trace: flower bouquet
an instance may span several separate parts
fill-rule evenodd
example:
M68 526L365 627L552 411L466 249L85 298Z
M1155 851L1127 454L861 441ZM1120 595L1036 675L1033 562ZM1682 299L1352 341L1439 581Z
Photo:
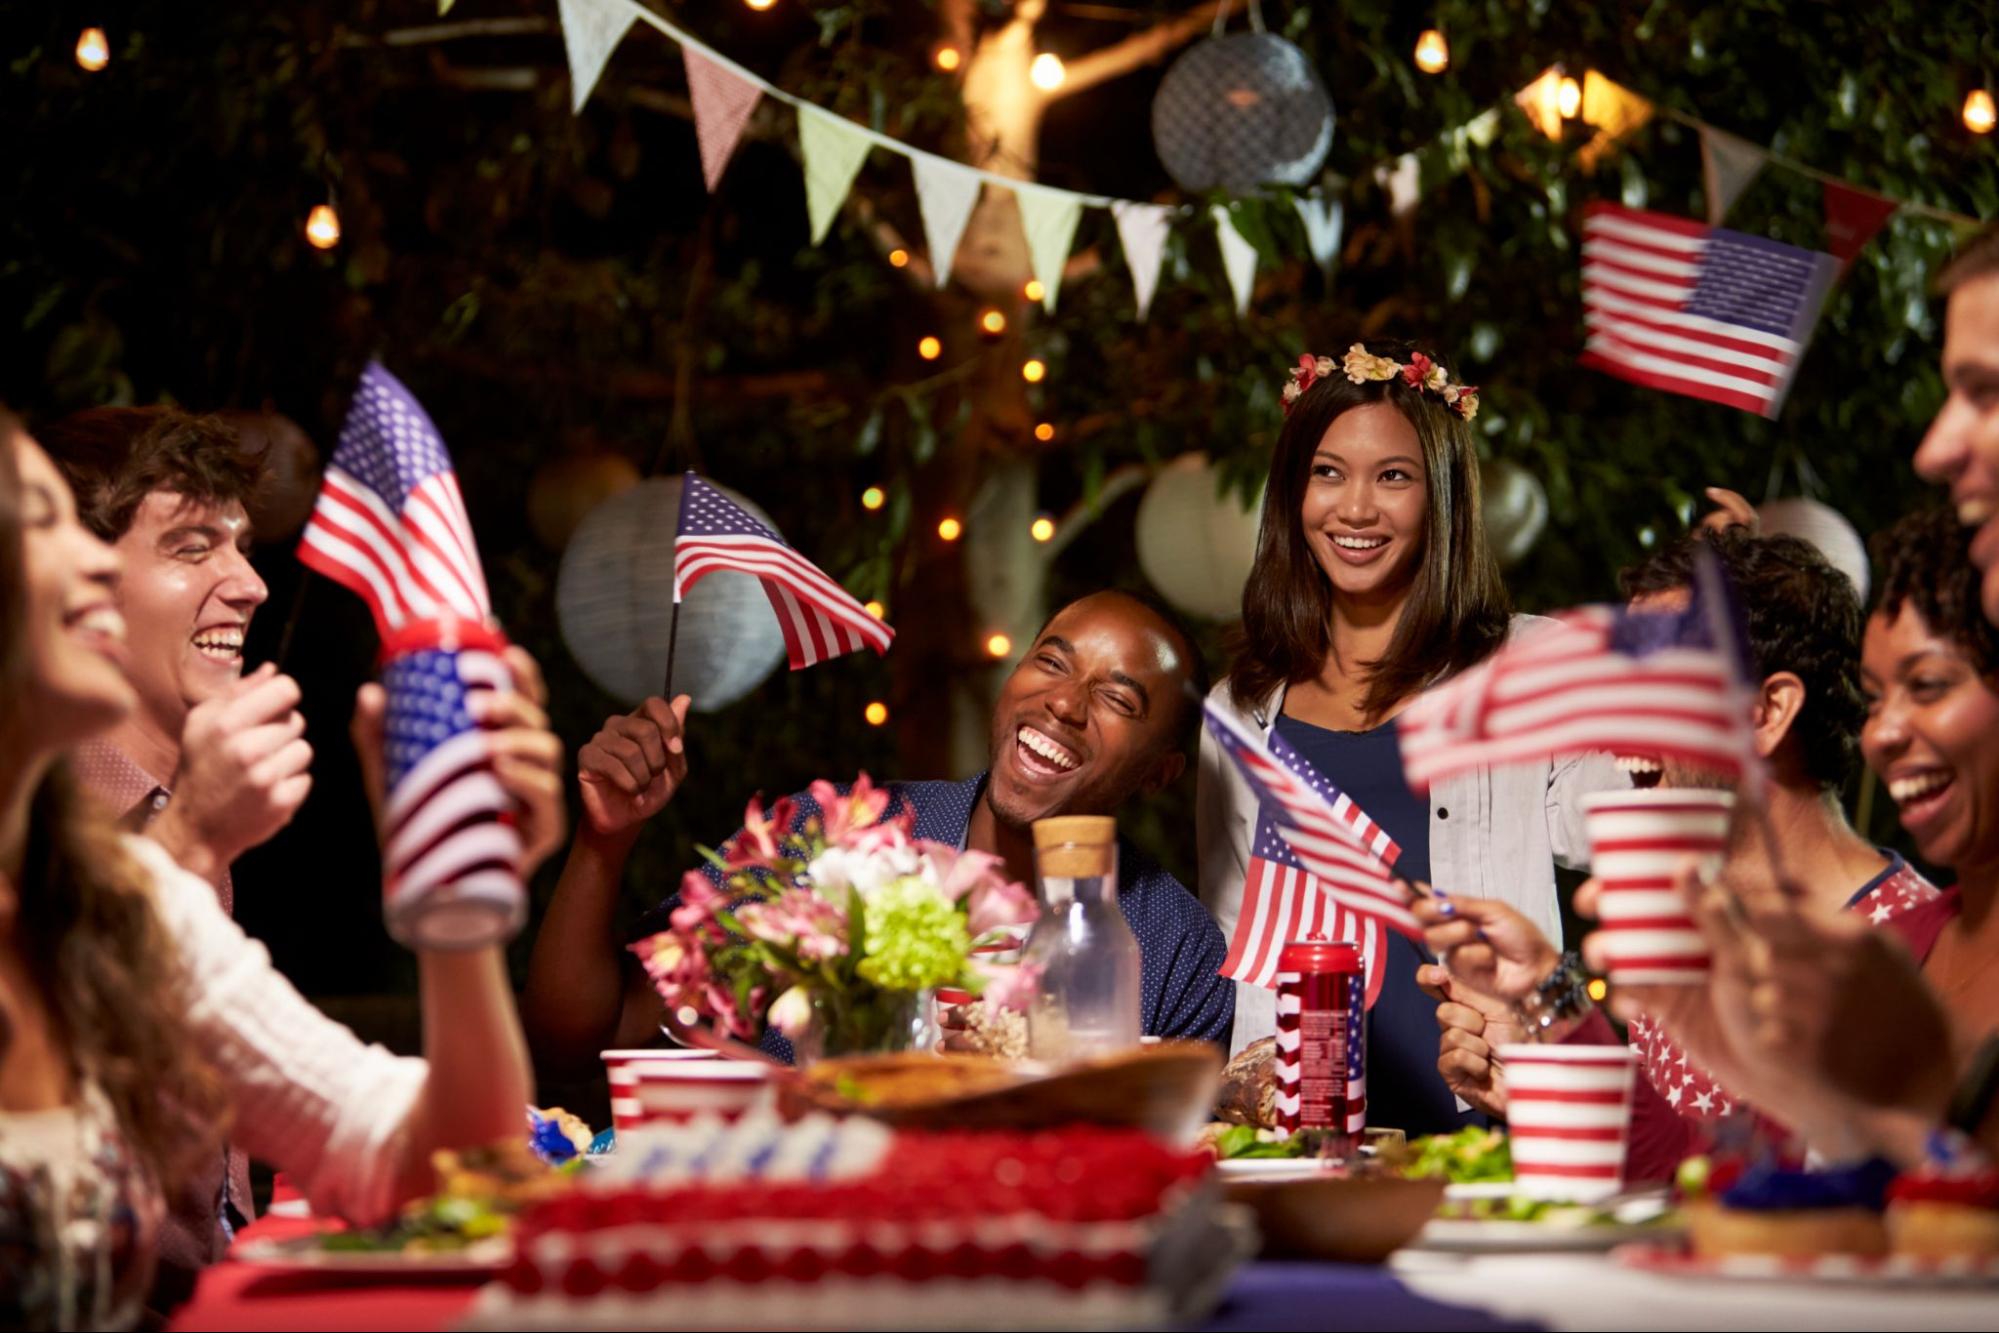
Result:
M800 823L789 797L765 811L759 799L748 804L743 830L709 858L721 877L720 887L702 870L687 872L669 929L632 945L663 1000L676 1014L691 1009L719 1032L754 1041L767 1025L779 1029L806 1056L900 1049L913 1040L920 994L935 987L958 987L1001 1009L1025 1007L1032 982L1016 965L975 960L974 948L1013 936L1039 910L1030 892L1002 875L998 857L912 837L913 814L889 812L891 797L862 774L847 793L822 780L810 788L821 813Z

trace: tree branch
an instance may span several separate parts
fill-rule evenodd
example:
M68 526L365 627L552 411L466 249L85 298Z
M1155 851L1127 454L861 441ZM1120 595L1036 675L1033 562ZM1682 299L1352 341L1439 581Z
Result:
M341 47L412 46L468 38L494 36L537 35L553 30L554 23L546 17L521 16L476 19L387 30L378 35L344 31L337 38Z
M1156 62L1211 27L1218 12L1232 15L1243 8L1247 0L1208 0L1191 11L1068 63L1066 77L1061 87L1048 94L1049 100L1058 100L1133 71L1143 65Z
M1082 500L1071 506L1058 520L1054 537L1039 549L1044 564L1051 564L1066 546L1120 498L1150 481L1154 473L1153 466L1141 463L1132 463L1119 468L1106 477L1095 497Z

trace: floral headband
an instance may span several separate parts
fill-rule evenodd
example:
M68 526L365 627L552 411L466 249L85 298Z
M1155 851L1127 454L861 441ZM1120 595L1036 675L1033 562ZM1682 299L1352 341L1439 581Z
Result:
M1349 348L1339 367L1351 383L1386 382L1400 376L1409 387L1435 394L1469 423L1475 416L1479 405L1478 386L1453 383L1443 368L1422 352L1412 352L1410 362L1404 363L1368 353L1363 344L1355 343ZM1330 357L1305 354L1291 372L1281 395L1286 413L1314 382L1332 377L1336 365Z

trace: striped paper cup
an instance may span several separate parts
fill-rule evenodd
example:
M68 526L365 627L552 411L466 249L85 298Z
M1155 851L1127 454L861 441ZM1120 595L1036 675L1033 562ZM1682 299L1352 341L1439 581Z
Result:
M706 1115L733 1121L755 1103L768 1081L770 1067L762 1062L723 1060L707 1050L609 1050L600 1052L607 1068L613 1125L620 1133L656 1124L682 1122Z
M1629 1047L1510 1044L1498 1048L1507 1093L1507 1116L1516 1193L1529 1198L1593 1203L1621 1191L1636 1061Z
M1609 980L1613 985L1686 984L1702 982L1710 970L1710 953L1673 881L1676 873L1689 856L1702 858L1704 873L1711 873L1725 853L1733 802L1732 793L1700 789L1655 789L1595 794L1582 800L1592 851L1591 872L1600 884L1599 933Z

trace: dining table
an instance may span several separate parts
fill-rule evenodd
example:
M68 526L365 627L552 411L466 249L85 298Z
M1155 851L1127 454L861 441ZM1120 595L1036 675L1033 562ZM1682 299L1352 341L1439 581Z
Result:
M1212 1330L1563 1330L1606 1329L1992 1330L1999 1327L1999 1286L1984 1284L1899 1285L1825 1279L1754 1280L1640 1271L1601 1252L1470 1253L1405 1247L1384 1265L1256 1260L1240 1266L1216 1309L1191 1327ZM448 1330L466 1320L484 1278L476 1275L403 1273L371 1276L279 1267L227 1256L203 1274L192 1297L169 1321L172 1330ZM309 1215L281 1177L268 1212L240 1233L236 1247L309 1235L330 1225ZM663 1304L660 1327L675 1327L670 1306Z

